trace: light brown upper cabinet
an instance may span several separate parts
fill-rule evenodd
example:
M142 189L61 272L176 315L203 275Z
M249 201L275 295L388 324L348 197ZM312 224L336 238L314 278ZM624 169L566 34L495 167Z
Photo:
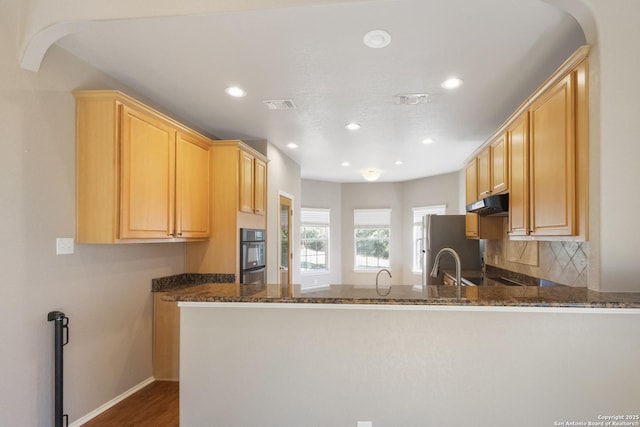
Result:
M490 195L491 193L491 165L490 150L488 149L484 149L477 158L477 191L478 199L481 199Z
M210 143L197 136L178 132L176 142L176 231L178 237L193 238L207 238L210 234L210 217L211 212L210 203Z
M239 210L243 212L264 215L266 208L266 162L248 152L240 150L240 203Z
M509 234L513 236L530 236L545 239L557 237L563 238L574 237L580 240L587 240L588 202L588 155L587 64L584 58L540 91L520 117L513 121L508 130L510 150L511 177L510 192Z
M133 99L117 91L78 91L74 93L77 101L76 142L77 162L76 166L77 180L76 210L77 232L76 239L78 243L118 243L154 241L184 241L190 239L206 239L209 235L209 140Z
M476 158L477 166L477 197L474 201L484 198L491 195L503 193L508 190L508 156L507 158L508 149L506 139L506 135L502 134L494 139Z
M121 176L120 197L121 213L119 217L119 239L140 238L168 238L175 228L173 211L175 192L175 130L165 122L129 106L120 105L121 145L120 159L121 165Z
M490 157L490 172L491 194L498 194L506 192L508 189L509 176L508 159L508 147L506 134L503 134L494 140L489 147Z
M520 106L487 143L485 150L491 150L490 165L493 194L507 190L509 194L509 236L514 239L522 238L540 240L588 240L589 125L588 120L588 46L582 46ZM509 186L505 189L502 184L505 176ZM479 162L484 152L470 162ZM500 159L508 159L506 170Z
M509 222L508 233L511 235L527 235L529 228L529 193L528 189L529 181L529 133L528 112L524 112L521 116L516 119L510 126L507 131L507 137L509 145L509 161L510 165L509 182Z
M478 168L477 166L478 162L476 157L467 164L465 172L466 194L466 204L470 204L478 200Z
M476 157L467 164L465 172L466 204L471 204L477 200L478 192L478 168L477 166L478 162ZM468 238L478 238L478 218L476 214L471 213L467 213L465 220L465 233Z
M575 162L575 73L570 73L559 82L547 90L530 108L530 168L529 172L530 184L530 235L570 236L575 234L576 167Z
M255 170L254 185L254 213L261 215L265 215L266 211L267 166L266 162L257 158L254 161Z

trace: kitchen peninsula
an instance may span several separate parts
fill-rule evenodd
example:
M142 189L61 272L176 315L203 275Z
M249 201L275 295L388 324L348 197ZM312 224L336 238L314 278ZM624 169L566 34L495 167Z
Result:
M458 425L540 427L561 419L594 419L603 412L637 414L640 390L623 367L633 366L640 353L640 294L600 294L568 287L509 286L490 279L481 287L464 287L463 299L455 299L455 286L431 287L425 291L414 286L358 286L338 285L314 291L270 285L253 287L231 284L204 283L166 290L165 299L180 302L180 403L181 425L268 426L356 426L358 421L371 421L377 426ZM628 328L630 318L638 327Z

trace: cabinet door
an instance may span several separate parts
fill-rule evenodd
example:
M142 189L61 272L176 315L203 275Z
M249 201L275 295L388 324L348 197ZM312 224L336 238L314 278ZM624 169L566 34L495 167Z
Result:
M529 130L528 117L528 113L525 113L513 123L507 131L507 137L509 145L509 162L510 166L509 177L509 234L514 235L527 235L529 232L529 205L528 172L529 147L528 134Z
M470 161L466 168L465 173L466 181L466 204L470 204L478 200L477 181L477 160L475 159Z
M502 135L490 144L490 157L491 179L491 194L496 194L504 192L508 189L508 176L509 172L508 167L508 156L507 158L508 148L506 135Z
M477 182L478 188L478 198L481 199L490 195L491 193L491 180L490 178L491 174L490 149L484 149L478 157L478 178Z
M530 138L530 218L532 235L574 235L575 221L575 113L573 73L567 76L543 95L530 109L530 123L531 127Z
M254 156L241 150L240 152L240 159L239 172L240 176L239 183L239 210L243 212L253 213L254 205L254 198L253 200L254 192L253 190L254 186Z
M189 135L178 132L176 140L176 231L177 237L192 238L208 238L210 233L209 202L210 198L209 183L210 185L209 168L210 162L209 151L210 147L206 142Z
M465 220L465 234L467 238L478 238L479 234L479 226L478 215L474 213L466 213Z
M266 210L266 190L267 170L267 166L265 162L255 157L254 184L254 214L264 215Z
M171 238L174 230L175 176L175 130L168 124L145 113L123 105L121 109L121 167L120 226L119 235L120 239L133 238Z
M167 292L154 292L153 323L153 374L156 380L166 380L175 381L179 380L179 358L180 328L180 310L177 302L163 301L162 298Z

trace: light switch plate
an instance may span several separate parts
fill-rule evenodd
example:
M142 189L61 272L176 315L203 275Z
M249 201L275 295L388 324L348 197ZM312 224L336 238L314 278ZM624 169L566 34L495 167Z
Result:
M56 255L70 254L74 254L74 238L56 238Z
M372 421L357 421L357 427L373 427L373 425Z

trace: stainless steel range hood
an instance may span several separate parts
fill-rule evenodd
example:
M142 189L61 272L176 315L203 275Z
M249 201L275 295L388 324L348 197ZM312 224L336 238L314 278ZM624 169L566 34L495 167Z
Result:
M482 216L507 216L509 203L508 194L501 194L499 195L492 195L470 204L466 206L466 211L469 212L476 213Z

